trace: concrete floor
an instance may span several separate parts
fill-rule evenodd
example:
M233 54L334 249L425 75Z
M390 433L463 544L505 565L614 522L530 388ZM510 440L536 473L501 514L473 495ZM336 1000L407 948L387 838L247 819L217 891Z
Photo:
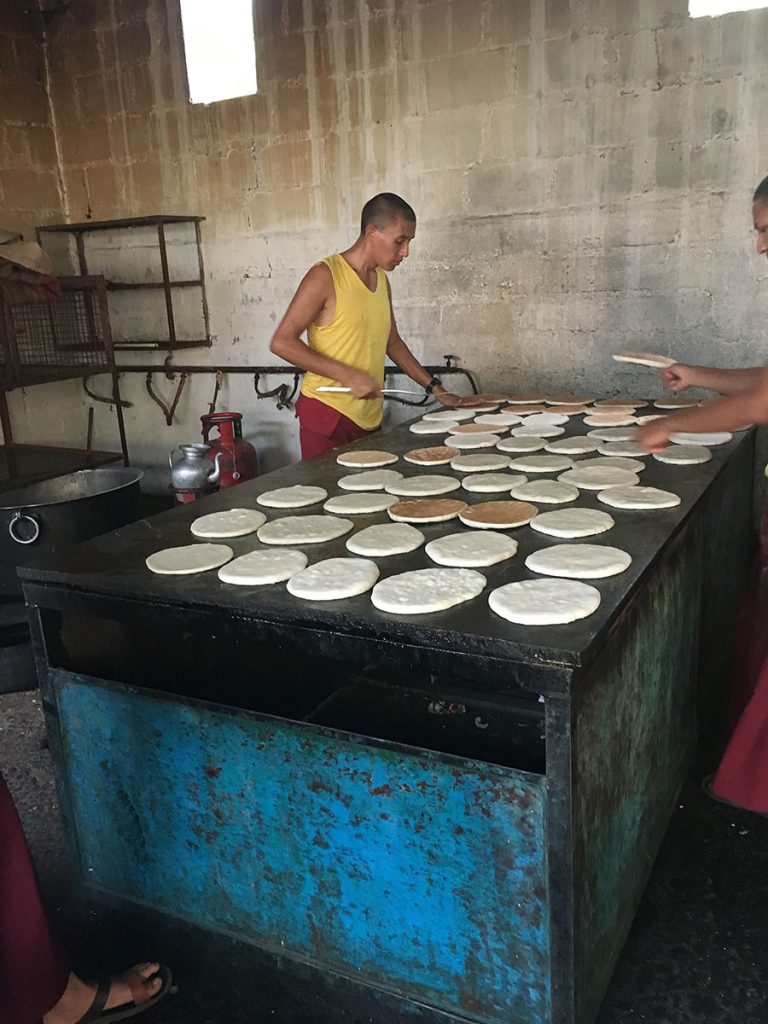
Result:
M699 769L687 783L596 1024L767 1024L768 1013L768 820L709 801L698 788ZM0 695L0 768L16 798L36 861L46 902L70 949L76 968L86 974L156 957L172 965L179 991L141 1019L151 1024L251 1024L265 1020L295 1024L381 1024L414 1020L414 1014L398 1011L389 1000L341 979L328 979L286 960L280 963L250 946L210 935L144 911L126 915L77 901L69 884L48 752L41 748L42 720L36 692Z

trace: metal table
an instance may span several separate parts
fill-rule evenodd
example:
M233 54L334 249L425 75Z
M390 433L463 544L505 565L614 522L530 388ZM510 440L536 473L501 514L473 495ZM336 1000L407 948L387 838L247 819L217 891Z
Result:
M203 512L253 504L258 493L279 485L312 482L334 493L343 469L332 455L291 467L83 544L24 575L58 789L72 857L84 884L118 898L138 901L398 996L414 1015L434 1022L458 1019L493 1024L588 1024L600 1004L667 825L697 734L697 702L707 709L723 689L730 631L751 555L752 431L720 447L709 464L675 468L650 460L642 482L674 489L683 505L659 512L615 512L616 527L596 540L627 549L634 559L628 572L596 583L604 598L597 614L568 626L516 627L490 613L486 593L501 583L530 576L522 565L528 552L555 542L524 527L515 559L488 569L485 595L441 614L409 617L379 613L366 596L330 603L300 602L281 585L245 589L221 584L214 572L185 578L154 576L144 568L144 557L163 547L190 542L189 523ZM398 453L433 442L402 427L349 447L380 447ZM378 561L384 575L431 564L423 550ZM311 561L346 553L343 539L311 547ZM428 539L461 528L456 521L423 527ZM248 537L229 542L238 555L258 545ZM389 519L384 514L356 517L356 529ZM579 504L600 508L595 495L583 492ZM426 470L400 462L405 473Z

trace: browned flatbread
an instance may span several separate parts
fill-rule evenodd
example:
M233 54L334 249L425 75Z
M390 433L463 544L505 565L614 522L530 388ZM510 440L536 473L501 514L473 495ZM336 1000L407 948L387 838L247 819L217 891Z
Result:
M507 395L487 394L484 393L473 397L487 404L504 402L508 400Z
M347 466L358 466L381 465L388 464L397 461L397 457L391 453L379 450L347 451L337 457L337 462L342 465Z
M444 446L434 446L430 447L419 448L406 452L404 458L408 461L416 463L432 464L445 464L461 454L460 450L452 447Z
M538 413L547 412L547 406L540 404L521 405L523 404L513 404L505 407L502 411L507 413L519 415L528 415Z
M394 521L415 522L439 522L455 518L461 510L467 507L467 503L453 499L427 498L396 502L388 510L389 515Z
M608 409L616 407L623 408L639 408L645 406L647 401L631 398L615 397L617 398L603 399L597 400L593 403L595 410Z
M450 430L450 435L461 434L484 433L497 433L506 429L505 427L492 427L488 424L471 423L462 424Z
M504 529L518 527L526 524L538 514L538 509L535 505L521 501L502 500L477 503L466 508L459 513L459 517L466 525L483 526Z
M577 395L567 394L553 394L543 398L544 402L550 405L590 405L594 400L589 396Z
M513 405L527 404L534 405L541 403L543 401L542 397L542 392L537 392L533 393L526 393L509 396L504 400Z
M542 407L542 411L555 411L556 413L568 416L573 416L587 413L591 410L586 406L582 404L559 404L553 407Z

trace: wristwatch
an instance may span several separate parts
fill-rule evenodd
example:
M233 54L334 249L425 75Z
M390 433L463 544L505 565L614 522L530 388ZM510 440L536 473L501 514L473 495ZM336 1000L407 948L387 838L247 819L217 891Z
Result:
M440 386L442 387L442 382L439 377L434 376L429 382L427 386L425 386L425 392L427 395L431 395L435 387Z

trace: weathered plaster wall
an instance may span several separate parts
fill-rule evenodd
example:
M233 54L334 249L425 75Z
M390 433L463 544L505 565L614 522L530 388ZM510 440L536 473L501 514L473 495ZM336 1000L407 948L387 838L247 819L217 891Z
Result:
M600 392L656 388L645 372L619 368L609 357L616 348L655 348L688 360L736 365L763 362L767 266L753 255L749 202L752 187L768 170L768 10L690 21L685 0L271 0L258 4L259 95L203 107L187 103L177 0L78 0L49 21L51 85L69 213L74 220L164 212L202 213L214 348L182 357L201 362L273 362L267 347L273 329L304 270L318 257L352 241L361 202L382 188L401 192L416 208L421 220L411 258L392 278L401 331L425 362L456 352L486 387L549 384ZM194 436L213 383L196 379L180 404L178 424L170 430L144 394L141 378L125 379L131 447L140 460L158 462L170 445ZM255 400L247 380L231 378L220 404L241 408L268 467L296 456L292 415ZM38 400L30 391L16 409L23 429L39 433ZM99 406L96 442L114 444L114 419ZM61 431L83 432L85 406L61 416ZM76 388L60 387L61 398L81 403Z

